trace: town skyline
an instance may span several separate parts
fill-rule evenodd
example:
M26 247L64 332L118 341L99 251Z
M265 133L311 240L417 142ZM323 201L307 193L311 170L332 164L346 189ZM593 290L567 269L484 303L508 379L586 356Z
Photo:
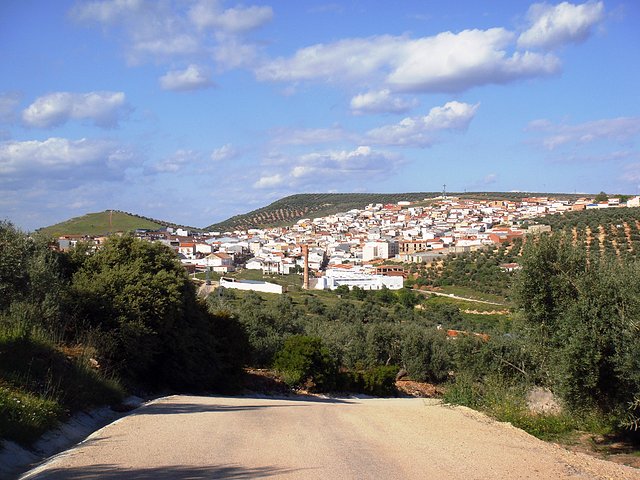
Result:
M460 3L453 7L421 2L385 3L298 3L132 0L33 2L6 1L0 8L0 57L8 68L0 80L0 216L29 231L95 210L116 209L190 225L208 225L268 204L289 194L313 192L393 192L448 191L605 192L637 195L640 187L640 100L639 5L630 1Z

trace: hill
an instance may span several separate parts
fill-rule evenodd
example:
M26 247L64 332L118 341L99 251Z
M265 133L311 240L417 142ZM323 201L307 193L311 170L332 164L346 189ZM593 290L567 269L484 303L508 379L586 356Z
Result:
M268 205L244 214L234 216L224 221L204 228L209 231L227 231L290 225L301 219L306 218L320 217L350 210L356 208L360 209L371 203L396 203L400 201L419 202L439 196L441 192L415 192L411 193L348 193L296 194L278 200ZM552 195L557 198L576 198L578 195L513 192L466 192L464 193L450 193L449 195L465 198L500 200L519 200L527 196L548 196Z
M102 212L91 213L40 229L38 231L47 235L56 237L62 235L102 235L117 231L127 232L139 229L143 229L156 230L168 226L179 226L174 224L116 210L107 210Z

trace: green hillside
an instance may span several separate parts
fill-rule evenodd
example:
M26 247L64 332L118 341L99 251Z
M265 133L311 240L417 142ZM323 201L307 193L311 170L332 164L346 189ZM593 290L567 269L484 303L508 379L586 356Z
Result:
M145 229L156 230L163 227L164 225L146 218L115 210L111 212L108 210L103 212L91 213L62 222L39 230L42 233L55 237L63 235L101 235L113 232L121 231L126 232L138 229Z
M320 217L350 210L356 208L360 209L371 203L395 203L403 200L416 202L441 195L441 192L415 192L411 193L335 193L313 194L298 194L289 196L276 201L268 205L244 214L234 216L222 222L210 225L204 230L215 231L227 231L278 226L290 225L303 218L309 218ZM578 195L514 192L467 192L448 194L463 198L502 200L519 200L524 197L533 195L538 196L553 196L557 198L576 198Z
M320 217L350 210L356 208L362 208L370 203L387 203L405 200L410 201L416 201L431 197L437 196L438 193L431 192L429 193L379 194L369 193L335 193L313 194L296 194L278 200L268 205L244 214L237 215L217 224L210 225L206 230L227 231L231 230L289 225L303 218Z

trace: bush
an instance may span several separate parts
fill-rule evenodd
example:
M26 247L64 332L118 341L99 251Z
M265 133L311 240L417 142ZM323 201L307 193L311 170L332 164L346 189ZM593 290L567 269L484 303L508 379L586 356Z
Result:
M286 383L293 387L303 387L315 391L327 391L335 387L337 371L336 364L328 349L322 345L322 340L318 337L312 337L297 335L289 338L285 341L284 346L276 355L274 363L274 368L283 378Z
M402 362L411 377L418 381L427 381L440 382L447 378L450 367L450 361L448 347L448 343L444 332L433 329L427 329L418 325L410 325L406 327L402 337L402 347L401 354Z
M378 366L367 370L362 373L363 383L363 393L376 396L391 396L396 394L395 378L398 373L399 369L397 366Z
M377 366L375 367L361 371L346 371L340 372L338 376L337 389L341 391L348 392L363 393L369 395L383 397L395 396L398 393L395 385L395 378L399 370L398 366Z

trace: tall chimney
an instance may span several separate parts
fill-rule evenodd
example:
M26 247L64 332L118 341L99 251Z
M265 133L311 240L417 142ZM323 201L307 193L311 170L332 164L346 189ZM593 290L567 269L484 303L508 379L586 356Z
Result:
M304 244L303 246L302 244L302 251L304 262L303 285L302 289L308 290L309 288L309 275L308 252L308 245Z

